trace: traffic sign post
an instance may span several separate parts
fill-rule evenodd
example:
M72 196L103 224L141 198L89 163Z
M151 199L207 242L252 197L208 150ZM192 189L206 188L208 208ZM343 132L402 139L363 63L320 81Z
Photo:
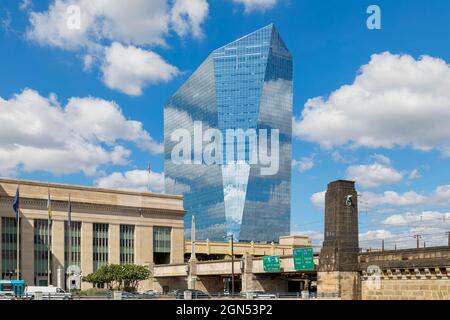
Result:
M280 266L280 257L278 256L264 256L263 259L263 264L264 272L280 272L281 267Z
M299 249L294 249L293 253L294 259L294 267L296 271L314 271L314 258L313 249L311 248L297 248Z

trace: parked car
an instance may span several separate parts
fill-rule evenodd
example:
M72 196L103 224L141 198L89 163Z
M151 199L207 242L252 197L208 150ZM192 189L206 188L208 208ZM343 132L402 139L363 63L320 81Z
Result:
M150 297L155 297L159 295L159 293L157 291L153 290L147 290L139 293L143 295L143 296L147 298Z
M244 297L246 297L248 293L254 296L252 297L254 298L267 298L274 299L276 298L276 294L272 293L268 293L262 290L249 290L251 291L243 292L241 295Z
M183 293L185 291L181 289L175 289L170 291L166 294L169 296L173 296L176 297L181 293L179 292Z
M15 300L16 298L15 293L11 291L0 291L0 300Z
M192 293L192 299L210 299L211 297L209 294L199 290L187 289L189 290L179 290L179 291L176 296L176 299L184 299L184 292L189 291Z

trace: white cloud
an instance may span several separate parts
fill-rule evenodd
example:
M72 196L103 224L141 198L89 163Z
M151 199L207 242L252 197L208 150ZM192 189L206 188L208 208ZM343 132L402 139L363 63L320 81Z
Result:
M276 4L277 4L278 0L233 0L234 2L235 3L244 5L245 11L247 13L258 11L263 12L273 8Z
M419 225L423 227L427 227L442 228L447 229L450 225L450 213L443 213L435 211L425 211L421 212L405 212L407 213L393 215L383 220L382 224L389 226L402 227L410 227Z
M170 81L174 77L179 74L178 69L164 61L159 55L153 52L144 50L133 46L125 46L115 41L110 47L105 50L105 59L101 68L103 73L103 80L107 87L121 91L129 95L138 96L142 94L142 90L146 85L151 84Z
M417 179L421 177L420 173L418 169L413 169L415 170L412 170L409 176L409 179L414 180L412 179Z
M160 56L148 48L153 46L168 47L166 41L173 31L181 37L203 38L202 24L208 16L209 6L206 0L84 0L52 0L47 10L42 12L30 11L29 15L30 25L27 31L27 38L41 45L55 47L81 53L85 70L89 71L94 64L99 65L103 73L103 81L109 88L116 89L130 95L140 95L144 86L169 81L179 73L177 68L169 64ZM79 14L75 11L68 11L68 8L78 8ZM79 24L70 24L74 21L79 21Z
M85 0L53 0L47 11L30 13L30 27L27 34L29 38L41 44L72 50L87 46L91 46L104 40L117 41L139 45L165 45L164 38L169 31L168 10L166 0L99 0L95 1ZM68 28L67 22L71 14L67 11L70 4L80 7L81 19L80 29L74 29Z
M318 192L313 194L310 199L314 206L318 207L319 208L324 208L325 204L325 197L326 191L322 191L324 192Z
M403 178L403 173L399 172L391 167L391 162L389 158L380 155L376 155L376 159L379 161L372 164L366 165L355 165L348 167L346 171L347 179L356 181L357 184L365 188L371 188L378 187L382 185L395 183L400 182Z
M391 191L386 191L380 194L369 192L362 192L358 198L358 203L361 211L365 208L374 208L380 206L386 205L393 206L404 206L421 205L427 203L427 197L418 193L414 191L410 191L402 193ZM314 193L310 199L314 206L320 208L324 208L326 190L322 192Z
M417 60L408 55L395 55L387 52L373 55L369 64L363 66L353 84L343 86L332 93L328 98L318 97L308 100L300 119L294 122L294 132L297 137L320 144L324 148L343 146L377 148L411 147L418 150L426 150L439 149L443 154L450 155L450 92L450 66L443 60L425 55Z
M127 163L131 152L123 146L121 142L132 142L142 149L154 153L161 153L163 148L142 128L142 123L125 119L119 106L113 102L92 98L71 98L65 107L60 105L55 95L46 98L41 96L35 90L27 89L8 100L0 99L0 166L0 174L7 175L14 175L19 172L44 171L56 174L66 174L82 172L88 175L98 174L99 167L110 163L119 165Z
M375 240L379 240L388 238L392 237L393 234L391 232L384 230L371 230L364 233L360 233L359 236L359 240L362 241Z
M445 186L440 186L436 188L433 201L434 201L439 204L449 204L450 202L450 185L443 185Z
M33 5L31 0L21 0L19 4L19 8L20 10L25 11L29 9Z
M397 206L406 206L421 205L426 203L427 197L414 191L410 191L402 193L400 193L393 191L385 191L384 193L378 194L370 192L363 192L360 200L359 201L361 205L371 208L384 205Z
M191 31L193 38L202 38L203 36L202 27L201 29L202 24L208 15L209 5L206 0L176 0L170 12L170 16L172 27L179 36L184 37Z
M313 156L309 157L303 157L299 160L292 159L292 165L293 167L298 169L301 173L303 173L312 169L314 166L315 165L314 158Z
M98 187L114 189L131 190L139 191L164 192L164 173L160 173L152 172L150 174L145 170L133 170L122 173L120 172L111 173L113 174L97 179L95 182Z

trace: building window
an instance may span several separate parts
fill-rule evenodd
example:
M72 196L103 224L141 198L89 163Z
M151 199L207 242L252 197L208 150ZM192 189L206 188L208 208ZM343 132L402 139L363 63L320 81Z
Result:
M52 259L50 249L51 251L51 228L48 220L34 220L34 268L35 284L43 286L49 285L48 280L48 276L49 272L52 273ZM50 266L48 262L50 258Z
M134 237L135 225L120 225L120 264L134 264Z
M1 275L3 279L15 279L16 275L17 263L17 229L16 222L15 218L2 217L2 233L1 237L2 243L1 249L2 259L2 266L1 264L2 275Z
M93 223L93 252L94 272L98 270L102 266L108 264L108 248L109 228L109 224L103 224Z
M65 229L64 233L65 237L64 239L65 253L65 264L66 272L69 265L81 267L81 222L76 222L72 221L71 224L71 233L70 231L71 242L69 242L69 230L68 221L65 221ZM70 251L71 255L71 259L69 259L69 244L71 244L71 249Z
M170 264L171 240L171 232L172 228L168 227L153 227L153 252L154 250L153 259L155 264Z

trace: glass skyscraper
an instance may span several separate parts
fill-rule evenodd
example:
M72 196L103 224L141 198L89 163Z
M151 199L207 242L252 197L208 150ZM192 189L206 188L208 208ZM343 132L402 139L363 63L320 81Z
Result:
M279 237L290 233L291 168L292 148L292 127L293 63L292 57L274 26L269 25L220 48L212 52L200 66L170 99L164 110L165 140L165 189L167 193L184 195L184 206L187 212L185 219L185 237L190 238L191 215L196 215L196 239L222 240L225 235L232 233L238 241L277 241ZM180 143L187 143L189 150L179 148ZM227 135L234 130L236 134L235 139ZM174 153L184 160L174 159ZM207 155L216 161L205 160Z

